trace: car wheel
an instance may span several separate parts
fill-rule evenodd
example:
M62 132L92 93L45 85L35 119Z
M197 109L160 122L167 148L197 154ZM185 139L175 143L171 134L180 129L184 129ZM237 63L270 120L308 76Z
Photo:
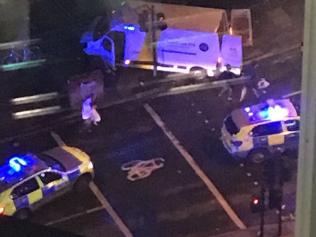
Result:
M90 183L92 179L90 175L82 175L76 182L74 186L74 189L76 193L85 193L89 188L89 183Z
M257 150L253 150L248 156L248 157L251 161L252 162L256 164L260 164L261 163L265 160L266 160L267 157L269 153L268 150L264 149L255 149Z
M201 80L207 77L207 71L204 69L200 67L194 67L190 69L190 73L192 74L195 79L200 80Z
M31 211L29 209L25 208L18 210L14 215L17 219L22 220L24 220L30 217L31 215Z

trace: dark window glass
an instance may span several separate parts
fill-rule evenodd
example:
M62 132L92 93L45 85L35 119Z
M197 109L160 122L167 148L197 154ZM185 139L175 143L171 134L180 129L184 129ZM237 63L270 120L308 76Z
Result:
M293 120L289 120L285 121L284 122L286 126L288 131L298 131L299 129L299 120L295 120L297 119Z
M227 130L231 135L236 134L239 132L239 129L234 122L231 116L228 116L225 120L225 122L224 123Z
M281 122L272 122L267 124L261 125L259 125L254 128L253 128L252 132L252 136L263 136L277 134L282 132L282 127Z
M15 198L21 197L30 193L40 188L35 178L33 178L23 183L17 187L12 191L12 195L14 199Z
M103 40L103 45L104 49L108 51L112 51L112 46L110 41L106 38Z
M54 172L43 172L45 173L41 173L39 176L41 180L45 185L54 181L62 178L63 177L59 174Z
M60 171L65 171L65 167L58 161L52 157L48 155L44 154L40 154L38 155L41 160L45 162L47 166Z

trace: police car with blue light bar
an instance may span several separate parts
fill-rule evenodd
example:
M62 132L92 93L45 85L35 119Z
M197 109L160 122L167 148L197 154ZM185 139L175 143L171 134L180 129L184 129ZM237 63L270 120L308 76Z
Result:
M25 219L37 208L58 196L73 188L79 192L83 192L87 188L89 183L94 176L93 165L88 155L84 152L77 148L66 146L60 146L36 155L32 154L16 155L7 159L4 164L0 166L0 215L14 216L20 219Z
M266 102L251 106L235 110L224 119L224 123L221 131L223 144L228 152L235 158L245 158L247 157L255 163L260 163L277 147L284 150L293 149L297 149L299 137L299 128L300 118L295 107L291 101L287 99L281 99L279 100L267 100Z

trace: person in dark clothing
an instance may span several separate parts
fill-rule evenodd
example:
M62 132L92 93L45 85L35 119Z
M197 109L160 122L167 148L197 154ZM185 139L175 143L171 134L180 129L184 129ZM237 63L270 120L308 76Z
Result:
M220 80L227 80L232 79L237 77L237 75L232 72L231 71L231 67L228 63L226 66L226 68L227 70L220 74L218 78ZM232 99L233 88L232 85L229 85L228 81L223 87L219 94L218 95L219 97L223 95L226 91L228 94L227 100L231 101Z

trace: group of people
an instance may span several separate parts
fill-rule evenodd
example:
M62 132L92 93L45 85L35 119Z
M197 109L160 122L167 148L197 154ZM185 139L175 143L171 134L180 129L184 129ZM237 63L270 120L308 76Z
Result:
M264 78L262 78L258 79L257 76L256 69L259 65L255 62L253 63L243 70L242 75L244 76L248 76L249 78L247 83L242 87L239 102L242 102L245 98L249 90L251 90L258 99L262 94L266 94L266 90L270 85L270 83ZM219 80L227 80L222 89L218 95L220 98L226 91L227 93L227 99L228 101L232 101L232 97L233 91L234 86L229 83L229 80L232 79L239 77L231 71L231 65L227 64L229 65L226 65L226 70L220 74L217 78Z

